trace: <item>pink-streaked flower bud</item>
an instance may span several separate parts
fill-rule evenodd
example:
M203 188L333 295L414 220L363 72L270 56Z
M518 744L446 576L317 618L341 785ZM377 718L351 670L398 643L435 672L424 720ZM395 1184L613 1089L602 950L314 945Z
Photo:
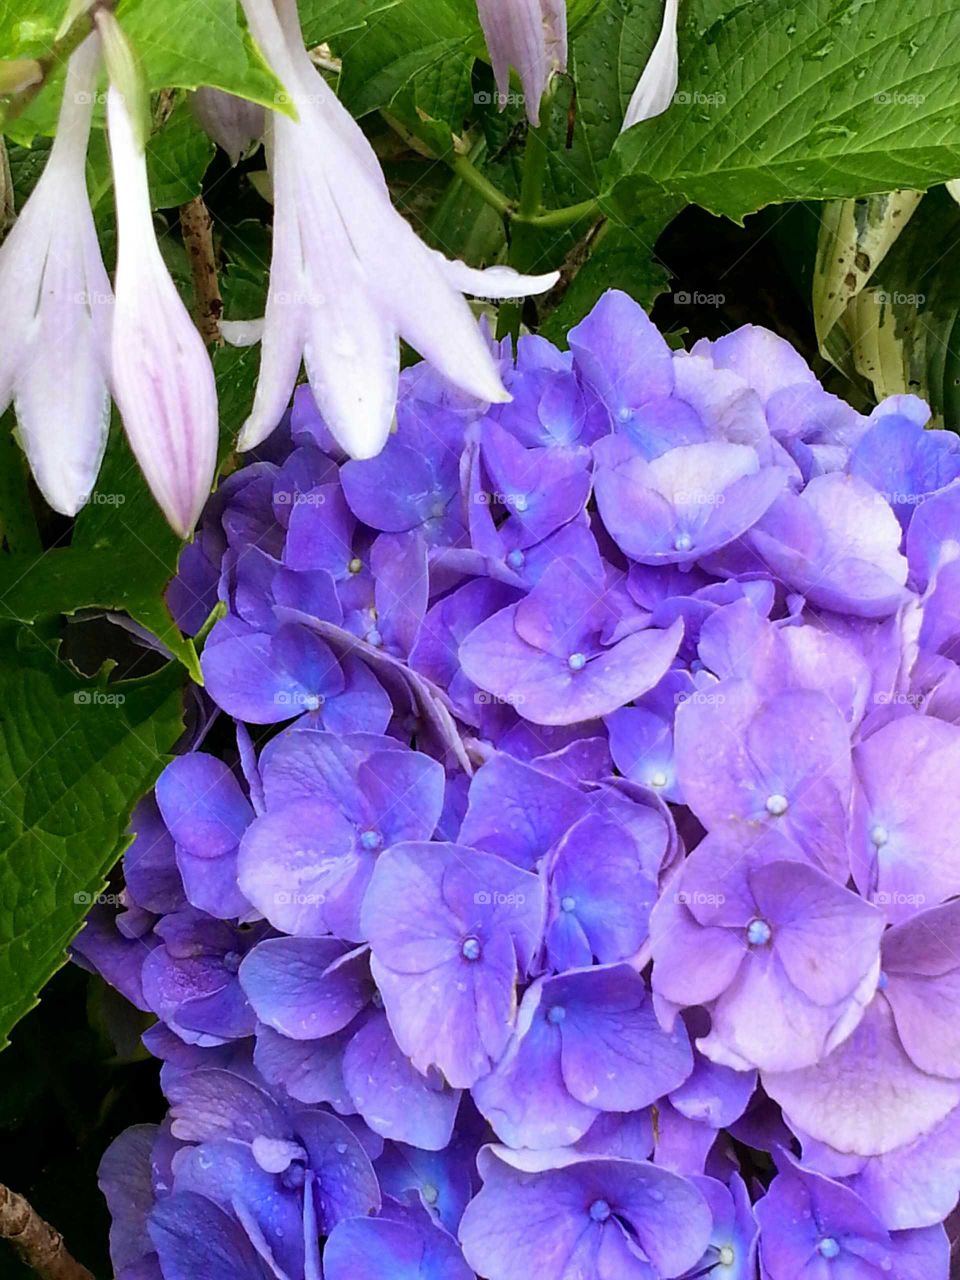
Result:
M99 471L109 427L108 361L113 295L100 252L85 179L85 164L100 47L99 37L91 35L70 60L56 138L44 172L0 250L0 309L5 334L0 349L0 413L13 400L21 439L35 479L49 505L63 514L74 515L87 501Z
M534 126L538 126L542 99L554 75L566 70L568 57L566 0L478 0L478 10L496 80L501 111L508 104L510 92L510 66L515 68L521 81L527 117Z
M208 86L203 86L191 95L190 104L195 118L210 138L226 152L234 166L263 136L265 125L265 111L261 105Z
M111 350L112 386L128 437L153 494L173 528L184 538L190 533L209 494L215 473L218 433L218 410L214 375L207 350L184 305L160 253L152 219L145 155L135 111L114 81L109 89L107 109L110 147L117 209L118 250L115 280L116 303ZM111 14L99 11L97 26L117 25Z
M253 411L240 436L241 449L253 448L273 431L288 403L303 359L315 398L332 433L347 452L360 459L376 455L385 444L394 418L399 372L400 335L455 385L489 403L509 400L495 362L463 294L491 297L519 297L549 289L557 274L526 277L500 267L489 274L449 260L426 246L392 205L377 158L362 131L314 67L304 49L293 0L242 0L253 35L285 88L285 100L295 108L298 119L276 112L268 122L267 146L274 182L273 258L264 327L222 325L227 341L263 340L261 372Z
M658 116L669 108L676 92L679 78L678 27L679 0L665 0L663 22L658 38L632 96L624 119L623 131L641 122Z

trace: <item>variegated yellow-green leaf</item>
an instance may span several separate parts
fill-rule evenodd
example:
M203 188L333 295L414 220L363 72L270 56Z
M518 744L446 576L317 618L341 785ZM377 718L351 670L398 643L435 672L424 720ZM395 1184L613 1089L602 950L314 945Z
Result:
M902 190L863 198L833 201L826 204L822 211L813 289L814 316L818 341L822 352L827 355L830 334L852 300L864 289L920 203L922 193Z

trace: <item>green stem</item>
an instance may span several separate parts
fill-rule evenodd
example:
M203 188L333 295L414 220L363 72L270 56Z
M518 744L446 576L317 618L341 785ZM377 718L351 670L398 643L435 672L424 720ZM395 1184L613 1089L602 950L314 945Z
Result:
M49 52L37 60L41 73L37 80L12 96L5 107L0 108L0 129L4 129L26 110L46 85L52 73L67 62L71 56L93 29L95 8L113 8L113 0L103 0L99 5L95 5L77 17L62 37L56 40Z
M488 180L466 155L456 154L450 162L452 169L457 176L480 195L484 201L504 217L514 216L515 203Z
M517 213L514 220L538 228L559 228L566 227L599 214L600 208L598 199L590 199L574 205L538 213L527 217Z
M509 258L510 265L523 273L535 267L536 248L535 244L534 221L540 214L549 153L548 138L554 103L553 94L549 89L541 102L539 126L528 129L524 153L520 200L515 218ZM498 337L512 336L515 341L519 333L523 305L521 301L506 302L499 308Z

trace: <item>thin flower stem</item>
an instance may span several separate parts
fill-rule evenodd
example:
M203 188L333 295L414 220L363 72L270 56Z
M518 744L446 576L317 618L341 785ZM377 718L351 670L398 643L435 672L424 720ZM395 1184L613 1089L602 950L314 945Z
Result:
M535 247L532 243L531 229L534 225L532 220L540 214L549 154L548 135L552 117L554 100L552 91L548 90L541 103L539 127L529 127L525 148L519 205L514 221L514 230L510 252L510 264L523 273L535 267ZM498 337L503 338L509 335L516 339L519 333L523 302L509 302L501 306L498 324Z
M514 220L539 228L565 227L598 215L601 211L598 199L590 199L579 203L554 210L543 211L528 217L518 214Z
M91 1272L71 1256L58 1232L42 1219L24 1198L0 1183L0 1239L8 1240L25 1264L43 1280L95 1280Z
M480 194L484 201L504 217L510 217L514 215L516 207L513 201L486 178L465 154L454 154L450 160L451 168L464 183Z

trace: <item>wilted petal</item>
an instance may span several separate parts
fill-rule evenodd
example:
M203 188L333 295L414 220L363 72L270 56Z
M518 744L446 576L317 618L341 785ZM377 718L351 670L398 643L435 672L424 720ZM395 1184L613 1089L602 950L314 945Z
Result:
M635 89L626 113L623 126L624 131L636 124L662 114L670 105L677 88L679 73L678 39L677 30L679 0L665 0L663 21L660 33L646 66Z

